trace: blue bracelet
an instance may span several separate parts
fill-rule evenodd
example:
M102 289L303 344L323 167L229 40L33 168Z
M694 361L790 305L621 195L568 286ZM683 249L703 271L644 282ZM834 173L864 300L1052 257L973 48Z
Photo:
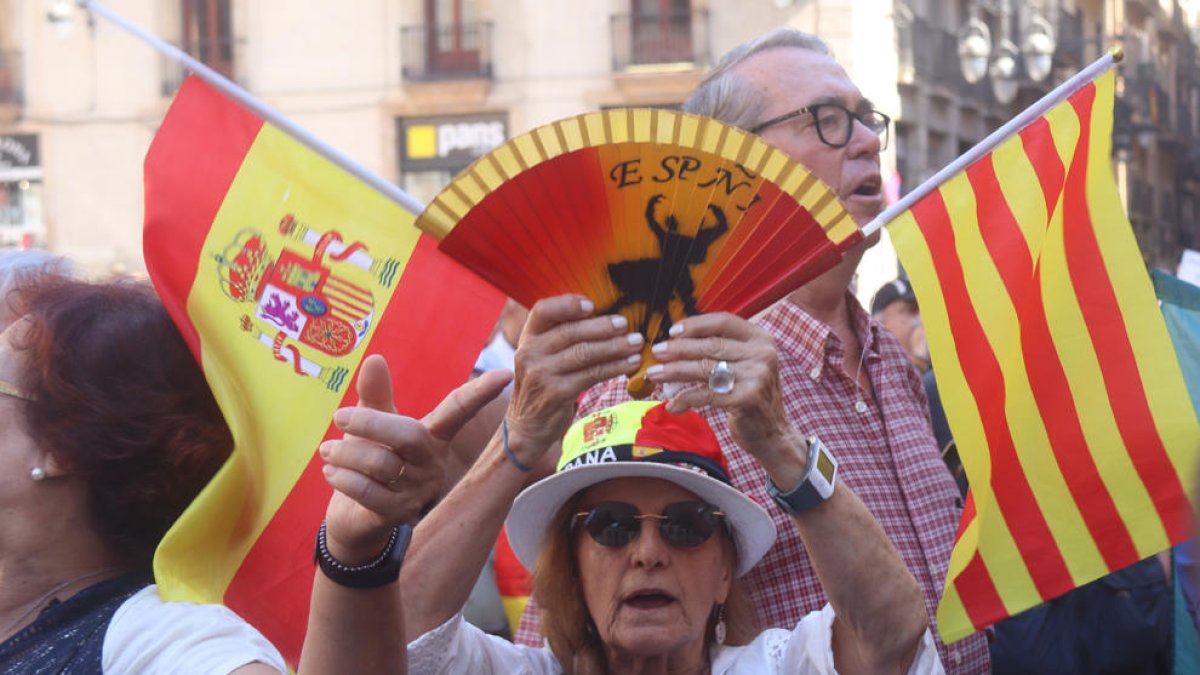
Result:
M521 471L527 473L533 469L521 463L510 449L508 441L507 418L502 419L502 432L503 448L508 459L513 465Z

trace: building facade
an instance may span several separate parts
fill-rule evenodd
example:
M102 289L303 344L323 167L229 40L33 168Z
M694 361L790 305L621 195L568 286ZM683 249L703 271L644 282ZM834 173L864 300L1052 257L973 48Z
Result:
M1174 273L1184 250L1200 248L1200 129L1197 125L1200 108L1200 61L1197 56L1196 4L1169 0L967 0L897 0L896 9L899 56L900 120L897 125L897 163L905 190L915 186L1048 91L1117 44L1123 48L1126 61L1118 68L1118 97L1114 113L1114 166L1123 200L1147 264ZM1006 97L998 97L992 72L977 82L969 83L961 63L960 47L973 19L987 25L992 45L989 69L995 66L996 45L1006 37L1019 47L1027 43L1037 17L1043 17L1052 30L1054 44L1047 77L1037 82L1031 76L1025 53L1019 53Z
M965 0L615 0L563 3L536 0L357 0L353 3L292 3L274 0L109 0L108 6L220 70L296 122L425 202L457 171L508 137L561 117L617 106L677 106L722 52L775 26L788 25L823 36L867 96L897 120L894 144L884 153L884 170L909 189L997 126L1053 83L1021 82L1017 99L1006 107L990 99L986 82L967 85L956 69L956 34L961 23L975 14L995 23L1005 2ZM70 0L0 0L0 246L40 246L71 256L94 271L145 269L141 257L141 161L183 75L181 69L115 26L72 7ZM1113 0L1049 0L1060 38L1053 77L1063 77L1100 50L1100 36L1115 35L1114 25L1134 25L1124 40L1143 77L1126 86L1131 133L1125 146L1131 213L1151 264L1163 265L1184 246L1196 247L1197 161L1187 143L1196 138L1197 78L1194 37L1177 2L1124 0L1118 17ZM870 253L860 272L860 290L867 294L897 273L887 244Z

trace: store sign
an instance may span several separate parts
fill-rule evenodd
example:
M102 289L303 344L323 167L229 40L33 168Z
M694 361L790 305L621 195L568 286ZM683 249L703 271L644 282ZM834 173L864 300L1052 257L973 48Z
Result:
M437 170L459 171L481 156L504 143L507 138L507 124L506 115L502 113L398 119L398 130L402 168L405 172Z
M0 169L39 168L38 138L35 134L13 134L11 135L0 135Z

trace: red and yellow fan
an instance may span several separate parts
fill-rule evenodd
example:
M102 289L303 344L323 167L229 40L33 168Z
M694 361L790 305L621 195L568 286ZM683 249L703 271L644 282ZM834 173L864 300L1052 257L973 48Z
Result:
M748 318L840 261L842 252L861 239L861 232L834 193L801 165L753 135L711 119L668 110L614 109L560 120L517 137L477 160L434 199L416 223L439 241L442 250L527 307L553 294L576 293L594 300L598 313L620 313L647 338L642 370L630 380L630 393L641 398L652 390L643 372L652 362L650 345L664 339L673 322L701 312L728 311Z

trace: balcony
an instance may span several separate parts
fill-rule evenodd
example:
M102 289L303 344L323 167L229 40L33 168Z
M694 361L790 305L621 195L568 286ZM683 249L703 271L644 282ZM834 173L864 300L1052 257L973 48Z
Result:
M1137 218L1151 222L1155 221L1154 205L1155 197L1153 185L1143 181L1133 180L1130 185L1128 211L1131 218Z
M986 80L971 85L967 82L962 74L957 57L958 37L954 32L934 25L925 17L914 17L910 23L898 27L900 82L907 84L922 83L943 88L956 95L983 104L990 104L994 101Z
M649 69L706 67L710 62L708 14L707 9L694 8L684 11L670 11L657 14L619 14L611 16L612 62L614 72Z
M187 51L193 57L229 79L236 81L233 62L235 41L231 35L224 35L212 40L199 40ZM165 98L170 98L175 95L190 72L178 61L164 55L159 58L161 66L160 93Z
M1181 98L1176 101L1174 118L1176 134L1183 140L1187 141L1192 139L1196 136L1193 118L1193 112L1187 102Z
M22 55L20 51L12 50L0 50L0 106L21 106L24 102L24 84L23 80Z
M402 75L405 80L422 81L465 79L492 79L492 63L491 22L475 22L477 23L425 24L401 27L401 46L403 58Z

